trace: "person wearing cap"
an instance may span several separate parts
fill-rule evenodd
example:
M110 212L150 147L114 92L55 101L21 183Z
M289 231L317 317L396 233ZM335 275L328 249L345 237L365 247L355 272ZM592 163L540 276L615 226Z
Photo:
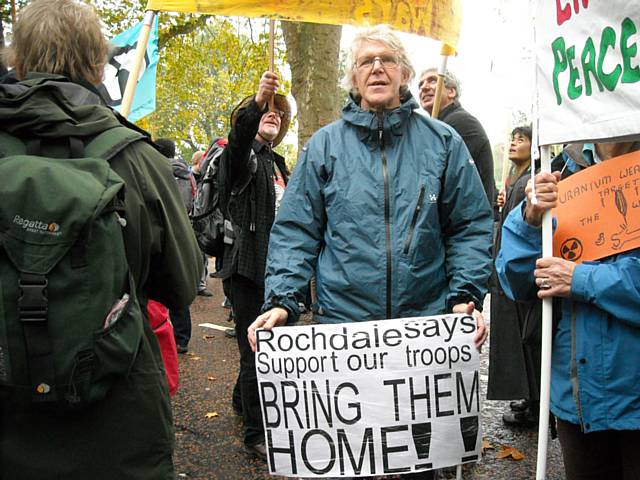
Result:
M240 354L240 370L233 398L233 410L242 415L244 422L244 442L248 452L266 460L263 424L255 368L255 359L247 338L247 328L260 313L264 295L264 277L269 235L288 177L288 171L282 156L273 151L286 135L290 119L290 108L286 96L276 93L279 86L278 78L273 72L265 72L261 78L257 93L242 100L231 115L231 128L228 138L229 142L221 158L221 168L229 194L226 214L233 225L234 239L233 245L226 245L221 275L234 309L238 345Z

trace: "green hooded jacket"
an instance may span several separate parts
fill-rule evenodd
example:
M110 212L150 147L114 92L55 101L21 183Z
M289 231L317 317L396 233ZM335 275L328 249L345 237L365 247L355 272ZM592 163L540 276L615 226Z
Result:
M0 402L0 477L4 480L72 479L165 480L174 479L172 456L174 438L171 408L158 345L153 333L145 320L145 334L130 375L116 382L105 399L80 412L64 414L24 413L10 411ZM201 256L168 162L148 141L135 141L110 161L111 167L124 180L126 188L125 211L127 224L124 230L125 247L130 270L143 308L150 297L173 309L189 305L195 297L201 268ZM104 105L92 88L73 83L62 76L31 74L21 82L0 84L0 130L24 139L34 135L45 138L80 137L86 143L103 131L126 122Z

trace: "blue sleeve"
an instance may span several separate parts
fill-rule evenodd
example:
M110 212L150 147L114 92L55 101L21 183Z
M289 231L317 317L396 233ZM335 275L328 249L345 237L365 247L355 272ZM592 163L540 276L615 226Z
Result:
M571 291L572 299L591 304L608 313L612 316L636 328L640 328L640 266L640 258L632 253L621 255L609 262L587 263L577 265L573 273Z
M537 289L533 273L535 268L536 260L541 257L542 247L541 228L529 225L523 218L524 200L518 205L512 209L504 223L502 229L501 246L496 258L495 265L500 285L508 297L513 300L529 300L537 298Z
M265 280L265 301L263 311L278 305L289 311L289 322L295 322L299 315L298 302L303 301L303 292L307 289L307 284L314 272L322 241L326 224L326 215L324 206L323 187L325 180L322 176L324 157L321 134L316 134L304 148L285 192L277 217L270 233Z
M440 215L446 251L446 267L450 293L445 301L448 311L456 304L474 301L477 309L481 310L484 297L487 292L492 260L491 253L493 222L491 210L477 170L466 147L457 135L452 138L446 170L444 174L440 203Z

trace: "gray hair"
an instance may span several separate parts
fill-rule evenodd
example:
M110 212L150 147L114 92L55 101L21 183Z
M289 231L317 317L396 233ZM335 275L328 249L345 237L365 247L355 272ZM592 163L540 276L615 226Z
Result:
M401 69L407 78L406 84L401 85L400 90L401 95L409 90L409 84L415 76L415 70L410 61L406 51L402 43L395 33L386 25L379 25L374 27L359 31L354 38L351 44L347 57L346 71L342 81L342 86L356 98L361 97L354 82L355 72L355 64L358 53L365 43L376 42L382 43L386 45L397 55Z
M453 88L456 92L456 96L453 98L456 100L460 98L462 93L461 89L461 85L459 80L448 68L444 75L444 86L447 88ZM434 67L430 67L422 71L419 78L421 79L423 76L429 72L438 71L438 68Z

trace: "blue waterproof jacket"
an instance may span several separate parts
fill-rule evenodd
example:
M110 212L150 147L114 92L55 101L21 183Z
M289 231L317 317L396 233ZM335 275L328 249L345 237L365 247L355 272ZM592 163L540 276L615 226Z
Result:
M551 410L558 418L582 426L584 432L610 429L619 430L640 430L640 248L599 260L576 265L573 275L570 298L561 300L561 317L554 335L551 380ZM503 226L501 248L496 261L496 268L501 285L510 299L521 300L536 298L537 292L533 274L536 259L541 257L541 230L526 223L523 217L524 202L511 211Z
M288 309L292 321L298 316L298 300L312 274L316 273L318 302L316 319L325 324L445 313L458 303L472 301L481 309L491 269L492 214L477 171L460 135L444 123L424 117L413 111L419 106L408 92L398 108L380 113L364 111L351 99L343 110L342 118L315 133L304 148L287 189L271 232L265 282L266 309L278 304Z

